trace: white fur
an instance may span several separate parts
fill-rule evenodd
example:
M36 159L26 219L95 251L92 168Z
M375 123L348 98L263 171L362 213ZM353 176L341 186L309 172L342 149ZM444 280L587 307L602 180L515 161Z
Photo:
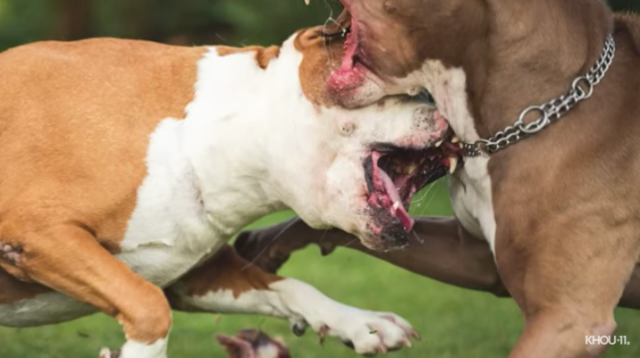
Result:
M376 353L381 346L387 349L400 347L410 339L411 326L403 319L391 313L370 312L341 304L327 297L312 286L294 279L286 279L269 285L271 290L255 290L245 292L236 297L229 290L210 292L203 296L186 296L180 289L176 291L186 303L204 310L229 313L249 313L266 315L288 319L291 324L300 327L311 326L315 332L320 332L324 326L328 327L328 335L337 337L344 341L352 342L357 352L361 354Z
M167 339L161 339L151 344L146 344L137 342L132 340L128 340L122 348L120 358L167 358Z
M184 302L208 312L229 313L251 313L267 315L280 318L288 318L285 313L286 309L279 300L275 292L267 290L253 290L245 292L236 298L231 290L222 290L208 293L202 296L188 296L185 288L179 283L171 287L172 291L182 298Z
M163 287L173 282L198 263L217 251L230 237L252 221L271 212L290 207L311 224L336 226L364 233L368 230L364 198L360 195L365 184L362 163L367 153L366 143L391 142L410 137L419 145L428 145L432 132L415 130L414 112L423 107L417 104L390 106L382 113L376 106L356 111L333 109L316 109L302 94L297 71L290 70L299 66L303 56L286 43L278 59L273 59L266 71L255 65L255 55L250 53L219 57L214 49L199 63L199 79L194 100L187 108L186 121L166 120L160 124L152 136L147 159L148 175L138 193L138 204L133 214L118 257L148 281ZM340 134L340 127L344 122L354 123L358 128L348 138Z
M393 314L367 311L344 305L330 299L308 284L291 279L273 283L270 288L279 294L280 298L288 309L296 316L303 318L305 322L317 332L325 325L329 328L328 334L353 343L357 353L363 354L374 353L379 346L391 347L400 347L403 340L407 339L411 326L403 319Z
M129 340L123 347L118 358L166 358L167 344L167 339L161 339L152 344L146 344ZM114 358L115 356L109 348L103 348L99 354L99 358Z
M259 358L279 358L280 350L278 347L273 344L271 344L264 346L260 346L257 351L256 357Z
M302 56L288 40L278 56L265 70L258 68L252 52L221 56L213 48L199 63L195 97L186 110L186 119L180 121L169 118L162 121L151 136L146 162L148 174L138 191L137 203L117 256L143 278L161 287L167 287L211 255L247 224L268 213L288 207L294 209L308 223L315 226L335 226L364 237L370 235L368 225L371 219L366 211L364 170L362 164L373 143L382 142L400 145L428 146L437 139L432 127L420 125L425 104L415 103L389 103L385 106L372 106L352 111L315 106L303 95L298 76ZM308 285L288 279L271 287L277 292L254 294L234 302L226 292L209 298L212 309L224 311L258 311L273 315L280 313L289 319L299 317L317 328L320 323L330 325L333 334L354 340L360 351L370 351L381 339L368 333L368 324L375 325L388 346L394 346L403 335L400 328L372 313L341 305L327 298ZM50 293L0 307L0 324L25 326L49 323L75 318L95 311L56 293ZM149 346L129 341L125 347L125 358L164 357L166 348L162 342Z
M454 174L455 178L449 180L453 208L457 217L465 228L477 237L486 239L495 255L495 243L496 225L492 199L492 192L491 181L488 170L489 158L485 157L466 158L464 167ZM469 110L466 87L466 76L463 70L458 68L447 68L439 61L427 60L421 69L398 81L400 86L409 87L416 84L423 86L432 94L438 105L438 109L443 114L458 137L467 142L474 142L480 138L474 124L474 120Z
M162 121L151 137L147 159L148 175L139 189L136 208L130 220L121 248L122 253L116 256L126 263L139 275L159 286L164 287L183 275L197 263L222 246L227 239L216 232L200 202L200 195L193 170L183 151L183 122L169 119Z

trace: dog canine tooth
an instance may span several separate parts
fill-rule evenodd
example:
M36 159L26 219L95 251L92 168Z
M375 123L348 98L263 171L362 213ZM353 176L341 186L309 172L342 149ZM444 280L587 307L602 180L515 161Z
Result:
M444 140L441 140L437 142L435 146L437 148L439 148L444 142Z
M416 172L417 168L418 167L414 164L410 164L407 168L406 167L405 174L412 175Z
M457 167L458 163L458 158L456 157L450 157L449 160L450 167L449 168L449 173L452 174L454 173Z
M400 203L396 201L397 202L394 202L393 206L393 210L395 211L399 209L400 205Z
M457 136L453 136L451 140L451 143L459 143L460 141L460 140Z

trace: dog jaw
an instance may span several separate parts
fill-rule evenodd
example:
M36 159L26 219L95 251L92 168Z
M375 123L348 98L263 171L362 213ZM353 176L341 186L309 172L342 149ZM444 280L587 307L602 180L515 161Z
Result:
M270 117L246 126L256 128L264 123L272 128L264 128L259 135L269 132L268 140L261 138L246 139L262 145L260 149L252 148L252 152L256 152L255 161L265 166L260 177L269 180L254 189L266 192L266 203L252 206L267 207L283 205L292 209L311 226L318 228L337 227L360 236L366 245L380 249L406 245L406 235L389 235L383 240L380 233L397 232L379 225L401 220L378 220L370 207L363 163L371 153L373 144L384 143L397 147L419 149L433 146L442 140L448 128L446 122L436 120L433 107L414 99L403 97L387 99L370 106L350 110L333 98L327 90L331 69L319 70L343 53L343 42L335 40L327 44L321 33L322 28L312 28L298 33L285 43L278 58L266 70L267 78L277 78L279 83L294 84L294 78L300 89L284 88L280 85L270 87L264 104L284 102L278 95L289 95L294 91L300 91L303 95L297 103L287 99L288 106L269 106L262 109L254 109L252 113L268 113ZM209 194L205 188L203 195L205 202L212 202L228 195L223 193ZM300 68L297 72L290 71L293 66ZM218 211L224 210L225 205L219 205ZM223 217L228 213L220 214L215 217ZM403 225L408 231L411 225Z

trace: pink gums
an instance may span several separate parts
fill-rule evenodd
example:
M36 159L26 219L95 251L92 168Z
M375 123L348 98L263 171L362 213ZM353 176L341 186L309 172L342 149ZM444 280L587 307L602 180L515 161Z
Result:
M351 32L347 36L344 45L344 52L340 69L333 72L329 79L328 85L330 90L336 93L343 94L351 92L363 84L366 78L365 74L366 72L364 67L356 65L354 59L358 49L358 29L356 25L356 19L352 18Z

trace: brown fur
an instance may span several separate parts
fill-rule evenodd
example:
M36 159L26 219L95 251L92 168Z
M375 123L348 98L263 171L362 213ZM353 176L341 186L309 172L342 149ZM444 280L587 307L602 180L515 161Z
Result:
M339 67L342 54L343 38L334 39L323 37L323 32L334 30L321 26L301 30L294 36L294 47L304 55L299 71L301 86L306 98L318 106L330 107L337 104L332 98L327 90L327 81L332 72ZM256 61L260 68L266 69L271 60L278 57L280 49L274 46L266 48L255 46L240 48L221 46L216 48L221 56L225 56L239 53L256 52Z
M300 66L299 72L302 89L308 99L315 104L319 106L330 107L336 104L327 91L327 81L332 72L339 67L342 54L342 41L338 41L324 38L322 34L324 27L318 27L311 30L299 32L295 39L294 44L297 50L305 54L303 61Z
M9 304L21 300L35 297L36 295L51 292L51 290L37 283L28 283L19 280L0 268L0 305Z
M634 154L640 130L637 97L640 82L637 29L638 17L614 18L603 2L582 0L554 2L542 1L514 2L501 0L477 1L452 1L428 7L415 0L398 0L399 8L395 15L381 15L379 6L354 0L348 2L363 22L370 18L367 35L380 34L370 52L376 54L376 48L393 47L411 54L398 60L384 59L372 65L377 71L391 75L410 72L426 59L440 59L450 66L462 67L467 75L470 110L483 137L493 134L514 122L521 110L534 103L540 103L565 92L575 76L586 72L599 56L606 35L612 31L616 22L618 52L612 68L591 98L546 131L494 155L489 168L493 186L493 201L497 224L496 253L500 272L506 286L525 314L527 327L510 357L585 357L599 354L599 350L589 350L581 340L592 331L612 333L613 322L612 309L619 301L640 253L639 189L633 184L640 174L640 157ZM407 37L397 32L414 25L397 16L398 11L425 25ZM381 16L389 21L384 26L376 20Z
M278 57L280 53L280 48L276 46L271 46L266 48L258 46L252 46L240 48L225 46L217 46L216 49L219 56L225 56L234 54L238 53L255 52L256 56L256 62L261 69L265 69L269 66L270 61Z
M21 280L37 282L65 293L118 318L130 339L151 343L167 334L170 324L169 309L161 290L144 281L103 248L116 252L136 203L137 189L146 174L145 160L149 135L161 120L168 117L183 118L185 107L193 97L197 62L204 52L203 48L180 48L145 42L103 39L68 43L44 42L12 49L0 55L0 66L4 83L0 91L5 100L0 103L0 167L3 171L0 177L0 241L21 249L18 262L0 261L0 266ZM27 298L44 291L41 287L19 283L7 277L3 291L3 301Z
M222 290L231 290L233 294L234 298L238 298L242 293L251 290L268 290L270 284L282 280L282 278L277 276L265 273L259 268L251 264L236 254L234 247L226 246L217 253L213 258L203 265L191 271L181 279L181 283L186 286L188 296L203 296L210 292L214 292Z
M282 280L283 278L266 272L239 256L233 247L225 245L217 254L202 265L194 269L179 280L178 284L181 288L186 290L186 295L192 297L200 297L212 292L231 290L234 298L238 298L242 293L253 290L270 290L269 285ZM171 288L165 291L173 308L179 310L190 312L201 312L202 310L185 302L177 295L173 293Z
M128 339L149 344L167 336L171 323L169 303L162 290L144 280L111 254L118 253L131 215L136 205L137 191L146 175L146 158L150 135L160 122L165 118L183 119L187 105L193 99L197 74L197 62L205 55L206 48L169 46L147 42L109 39L97 39L75 42L44 42L19 47L0 54L0 75L3 79L0 95L4 98L0 105L0 243L0 304L6 304L55 290L88 304L116 318L123 326ZM269 284L280 279L253 268L239 269L246 264L228 248L184 279L192 294L206 293L210 290L231 289L236 296L250 289L267 289ZM341 55L341 44L335 45L327 52L318 27L300 32L295 46L304 53L301 77L305 94L318 104L324 96L322 85L330 73L304 73L333 54L338 59ZM265 70L281 50L274 46L268 48L252 47L244 49L218 48L220 55L256 51L256 65Z
M426 59L442 61L446 66L462 68L466 75L469 106L481 136L487 137L513 123L524 108L543 102L566 92L574 78L586 72L600 55L606 35L613 32L617 43L617 54L610 71L588 101L584 102L546 130L494 155L489 164L497 228L496 243L497 268L504 284L524 312L526 327L510 358L571 358L600 356L605 347L591 347L584 344L585 335L611 335L616 328L612 309L621 301L639 306L637 265L640 252L640 191L635 183L640 175L638 139L640 135L640 107L637 99L640 87L640 18L632 15L614 16L601 0L568 0L564 1L456 0L435 3L419 0L343 0L353 15L366 29L360 54L368 68L383 78L402 77L420 68ZM431 267L426 263L421 266L428 275L440 275L444 264ZM448 256L453 259L466 255L449 251ZM467 246L464 251L470 254L474 246ZM479 253L488 250L478 246Z
M96 236L99 242L113 252L117 251L129 218L135 206L137 190L146 174L145 160L149 135L160 121L168 117L183 118L185 106L192 100L196 75L196 62L204 52L204 48L179 48L144 42L103 39L68 43L45 42L9 50L0 56L0 66L4 82L0 94L5 100L0 103L0 167L5 169L0 179L0 238L11 245L11 226L33 228L49 226L52 222L67 222L71 220Z

